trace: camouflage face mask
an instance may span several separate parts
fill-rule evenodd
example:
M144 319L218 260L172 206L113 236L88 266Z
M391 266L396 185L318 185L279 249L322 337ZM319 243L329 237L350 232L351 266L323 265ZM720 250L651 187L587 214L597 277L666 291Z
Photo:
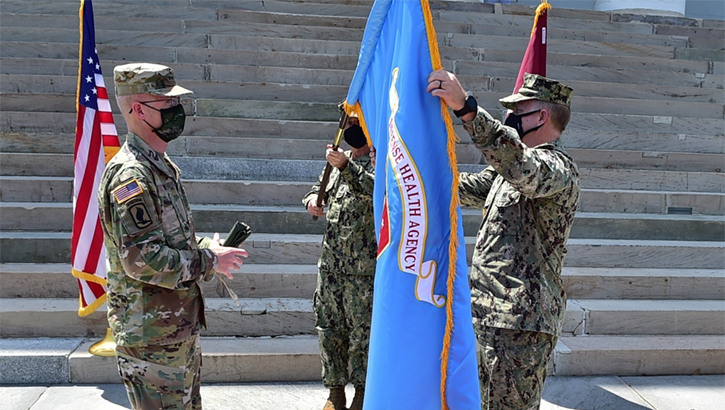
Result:
M185 112L183 106L179 104L163 109L157 109L145 103L141 103L150 108L160 112L162 120L162 124L158 129L144 120L152 129L157 136L165 142L169 142L179 137L184 130L185 120Z

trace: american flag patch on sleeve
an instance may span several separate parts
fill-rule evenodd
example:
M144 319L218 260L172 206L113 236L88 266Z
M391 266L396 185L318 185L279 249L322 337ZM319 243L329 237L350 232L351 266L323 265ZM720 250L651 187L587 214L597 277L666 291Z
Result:
M114 197L115 197L118 204L121 204L130 199L144 192L137 180L133 179L120 187L115 189L113 192Z

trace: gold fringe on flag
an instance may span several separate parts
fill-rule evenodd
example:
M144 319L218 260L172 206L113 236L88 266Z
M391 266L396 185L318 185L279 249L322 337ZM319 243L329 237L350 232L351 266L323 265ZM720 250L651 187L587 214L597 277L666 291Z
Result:
M447 282L446 317L446 325L441 356L441 410L449 410L446 397L446 387L448 368L449 354L454 323L453 316L454 285L457 273L458 241L458 209L460 205L458 190L459 177L455 147L458 138L454 131L451 116L445 103L441 98L441 111L446 127L448 137L447 142L447 153L452 174L451 193L451 200L449 210L450 223L449 260L449 268ZM440 54L438 47L435 29L433 25L431 12L428 0L421 0L421 4L425 21L432 66L434 71L442 69Z
M533 26L532 28L530 37L533 37L535 35L535 31L537 26L538 20L541 15L552 8L552 7L548 2L548 0L542 0L540 5L537 8L535 12L535 16Z

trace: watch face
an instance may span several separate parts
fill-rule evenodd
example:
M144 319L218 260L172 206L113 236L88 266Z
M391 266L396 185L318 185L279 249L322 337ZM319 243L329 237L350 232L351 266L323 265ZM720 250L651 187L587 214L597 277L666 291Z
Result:
M473 96L469 96L466 100L466 107L470 113L477 110L477 102Z

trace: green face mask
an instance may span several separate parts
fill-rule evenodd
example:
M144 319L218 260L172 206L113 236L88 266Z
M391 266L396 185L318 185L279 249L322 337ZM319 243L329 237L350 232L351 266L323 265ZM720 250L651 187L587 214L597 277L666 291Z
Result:
M162 124L158 129L144 120L152 129L157 136L165 142L169 142L179 137L183 131L185 123L185 112L183 106L180 104L164 109L157 109L143 102L141 103L150 108L160 112L162 120Z

